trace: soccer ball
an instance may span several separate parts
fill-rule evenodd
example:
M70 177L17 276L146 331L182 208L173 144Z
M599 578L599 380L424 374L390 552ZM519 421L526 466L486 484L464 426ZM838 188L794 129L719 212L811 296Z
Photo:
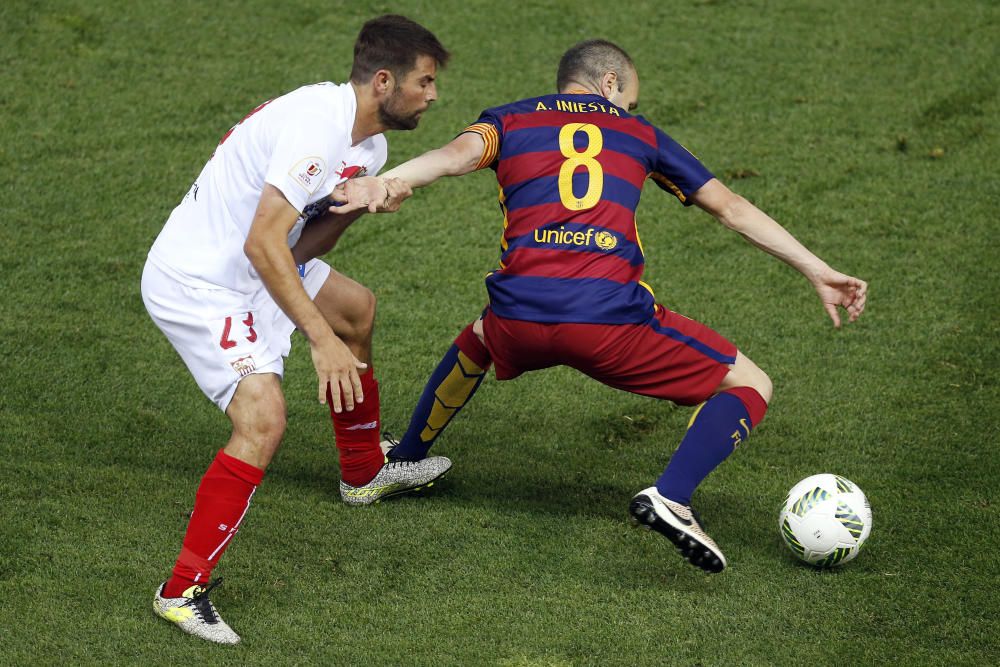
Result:
M872 525L871 507L865 495L858 486L841 476L825 473L811 476L799 482L790 490L779 515L779 529L786 544L800 560L818 567L832 567L854 559L869 535Z

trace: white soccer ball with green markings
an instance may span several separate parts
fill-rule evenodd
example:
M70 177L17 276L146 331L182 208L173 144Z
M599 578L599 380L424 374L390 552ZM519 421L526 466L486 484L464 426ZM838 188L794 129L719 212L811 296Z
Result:
M800 560L818 567L831 567L843 564L855 558L871 532L872 514L870 505L865 495L858 486L841 476L825 473L811 476L799 482L790 490L779 515L779 529L786 544Z

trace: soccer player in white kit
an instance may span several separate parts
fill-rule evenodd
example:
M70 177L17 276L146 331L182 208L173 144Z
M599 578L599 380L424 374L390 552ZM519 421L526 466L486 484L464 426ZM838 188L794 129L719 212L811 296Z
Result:
M142 279L142 298L152 318L179 353L201 389L232 421L232 436L202 477L185 537L171 577L155 591L154 612L192 634L217 643L236 644L240 637L222 620L209 598L211 572L238 530L266 468L278 448L285 429L286 409L280 382L292 332L298 328L308 340L318 378L318 399L330 406L341 467L340 493L345 503L361 505L426 485L447 472L452 463L442 456L414 463L390 463L384 458L379 439L379 398L370 358L375 299L371 291L315 258L298 264L292 249L300 239L312 258L331 249L347 225L365 211L394 210L411 191L400 180L383 180L385 198L344 217L328 213L330 191L352 176L377 174L387 160L385 129L415 129L421 115L436 98L435 74L450 55L431 32L402 16L388 15L366 22L357 39L350 82L308 85L258 106L226 134L180 204L173 211L149 253Z

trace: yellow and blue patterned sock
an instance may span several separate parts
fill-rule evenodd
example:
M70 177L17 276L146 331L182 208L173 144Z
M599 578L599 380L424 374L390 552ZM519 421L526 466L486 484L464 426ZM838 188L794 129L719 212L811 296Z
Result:
M492 362L487 349L473 332L471 323L456 339L431 376L413 413L407 430L400 442L391 452L391 459L419 460L425 458L431 446L450 421L472 398L485 376Z

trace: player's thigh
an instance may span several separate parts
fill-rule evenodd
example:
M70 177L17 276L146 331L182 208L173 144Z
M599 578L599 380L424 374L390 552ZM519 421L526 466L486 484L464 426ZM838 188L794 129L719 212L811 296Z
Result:
M741 352L738 352L735 363L730 365L730 369L718 387L718 391L739 387L751 387L759 393L765 402L769 403L773 393L773 386L769 376L752 361Z
M241 379L255 373L272 373L280 376L283 372L282 356L275 352L274 333L271 320L252 295L221 289L198 289L180 284L154 266L147 264L142 280L142 297L152 319L169 340L206 396L222 410L226 411Z
M483 318L477 322L482 333L482 339L493 363L495 376L499 380L511 380L524 373L559 365L552 334L555 330L555 325L501 318L488 309ZM476 332L476 323L472 328Z
M375 315L376 300L372 291L360 283L330 268L329 272L313 298L314 302L332 328L334 332L341 336L362 336L370 334Z
M706 325L668 310L661 306L654 317L642 325L571 325L562 337L566 342L565 347L576 345L576 358L567 358L566 363L610 386L634 393L672 401L682 405L694 405L703 401L716 392L721 381L729 372L738 355L735 345Z
M483 322L484 320L485 314L476 319L473 323L473 332L477 337L481 343L485 343L485 335Z

